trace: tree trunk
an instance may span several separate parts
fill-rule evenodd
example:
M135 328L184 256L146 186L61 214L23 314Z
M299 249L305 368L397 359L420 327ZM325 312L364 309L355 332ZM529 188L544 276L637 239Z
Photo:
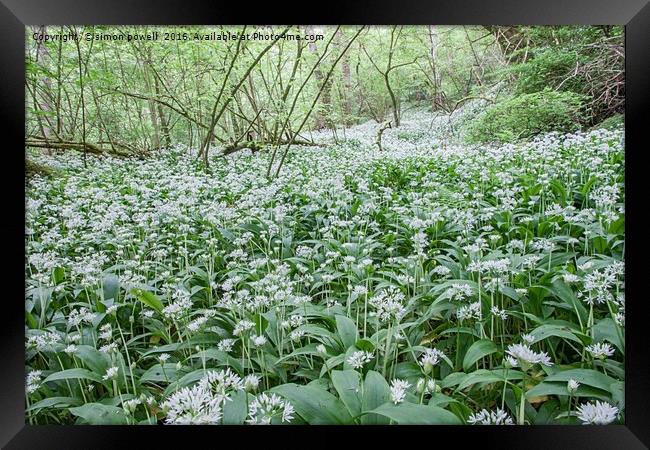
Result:
M322 94L320 104L315 107L314 129L318 130L326 127L327 123L327 113L328 113L331 101L329 88L331 84L330 80L325 80L322 72L319 65L313 73L320 90L322 87ZM318 57L317 47L315 43L310 41L308 47L311 52ZM307 26L306 29L307 33L311 34L315 34L314 26ZM323 83L327 83L324 87Z
M351 76L350 61L349 54L346 52L341 61L341 65L343 81L343 100L344 124L347 126L351 125L352 107L350 99L352 89ZM335 45L337 49L341 49L341 41L342 33L339 29L336 36Z
M444 104L444 96L442 89L441 75L437 63L437 57L439 42L439 38L435 30L433 25L429 25L428 28L430 44L430 65L432 72L432 107L434 111L443 108Z
M53 110L52 106L47 96L44 93L37 102L39 109L46 114L42 116L38 115L39 124L43 135L46 140L52 139L52 128L51 119L47 114L52 112ZM36 58L36 63L44 67L46 66L47 62L50 58L49 51L42 41L37 41ZM48 94L52 92L52 87L50 78L46 76L42 76L40 81ZM41 35L47 34L47 30L46 26L40 26L37 31ZM38 96L38 92L35 84L34 91L35 101ZM46 148L46 153L51 154L51 149Z
M395 33L398 27L395 25L391 31L391 41L390 43L388 61L386 70L384 73L384 78L386 86L390 96L393 108L393 124L396 128L400 126L400 107L398 101L390 84L390 73L393 68L392 64L393 60L394 50L402 28L400 26L400 31L395 37Z
M148 110L153 128L153 147L158 149L161 147L159 121L158 122L157 106L155 101L149 99L148 104ZM151 49L148 47L146 55L143 59L143 77L149 97L157 96L158 93L155 91L149 78L150 74L150 70L149 67L151 63Z
M82 61L81 56L80 45L79 40L75 39L78 61L79 76L80 92L81 106L82 120L82 132L83 154L83 159L84 167L88 166L87 165L87 160L86 156L87 152L86 137L86 119L85 110L84 87L84 79L82 67ZM75 29L75 35L76 33L76 27Z
M160 126L165 147L171 147L171 140L169 128L168 118L165 117L161 103L157 102L157 114L160 121ZM154 73L154 88L157 99L160 95L160 90L158 78Z

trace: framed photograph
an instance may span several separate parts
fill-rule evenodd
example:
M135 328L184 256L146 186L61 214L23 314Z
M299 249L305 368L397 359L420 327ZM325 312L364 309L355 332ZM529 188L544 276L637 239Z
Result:
M4 274L5 300L0 441L4 448L114 448L141 439L153 446L207 439L277 439L350 438L360 429L373 437L441 445L443 441L500 448L643 449L650 445L647 407L649 379L642 278L643 132L648 120L650 9L646 1L401 2L366 5L243 5L237 11L199 2L85 3L2 0L2 112L7 127L4 231L8 242Z

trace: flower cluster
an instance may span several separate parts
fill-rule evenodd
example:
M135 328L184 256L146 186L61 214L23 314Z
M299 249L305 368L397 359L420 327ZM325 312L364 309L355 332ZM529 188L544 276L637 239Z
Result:
M475 425L513 425L513 421L511 417L505 411L498 407L495 411L491 411L483 409L477 413L472 413L468 419L468 423Z

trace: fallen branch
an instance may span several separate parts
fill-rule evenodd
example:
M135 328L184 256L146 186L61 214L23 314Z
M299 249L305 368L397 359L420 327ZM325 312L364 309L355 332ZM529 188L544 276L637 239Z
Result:
M379 128L376 136L376 140L375 142L378 147L379 151L383 151L382 144L382 136L385 130L391 128L392 128L392 122L390 121L385 121Z
M256 141L248 141L229 145L223 148L223 150L220 156L225 156L240 150L249 149L255 152L259 151L270 145L285 145L289 144L293 145L310 146L316 146L320 147L322 145L311 141L303 140L282 140L276 143Z
M132 153L115 150L108 148L104 148L91 143L74 142L70 141L48 140L33 137L25 139L25 146L35 148L45 148L59 150L73 150L81 152L85 152L97 155L108 154L114 156L125 157L134 156Z

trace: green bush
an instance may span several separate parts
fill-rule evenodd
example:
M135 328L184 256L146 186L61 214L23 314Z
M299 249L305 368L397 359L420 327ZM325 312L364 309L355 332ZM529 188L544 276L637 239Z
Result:
M526 63L515 64L509 70L517 76L515 87L517 93L529 93L538 92L549 86L558 88L563 91L582 92L586 84L584 76L570 76L577 64L584 65L590 61L589 57L581 54L572 49L552 48L539 49Z
M624 126L624 118L625 118L624 114L616 114L606 119L592 127L592 129L606 129L611 130L622 129Z
M582 95L570 92L560 92L546 89L542 91L510 97L491 106L475 120L467 125L464 131L466 140L471 143L496 141L509 142L525 138L529 138L537 134L551 131L570 132L580 128L580 123L584 116L583 108L586 97Z
M624 35L622 27L610 26L562 27L522 27L518 29L520 36L525 36L527 44L515 51L509 56L514 60L502 70L502 76L514 77L513 90L515 94L528 94L541 91L546 88L567 92L573 92L588 96L584 110L585 116L582 123L592 126L617 113L623 113L625 101L624 75Z

